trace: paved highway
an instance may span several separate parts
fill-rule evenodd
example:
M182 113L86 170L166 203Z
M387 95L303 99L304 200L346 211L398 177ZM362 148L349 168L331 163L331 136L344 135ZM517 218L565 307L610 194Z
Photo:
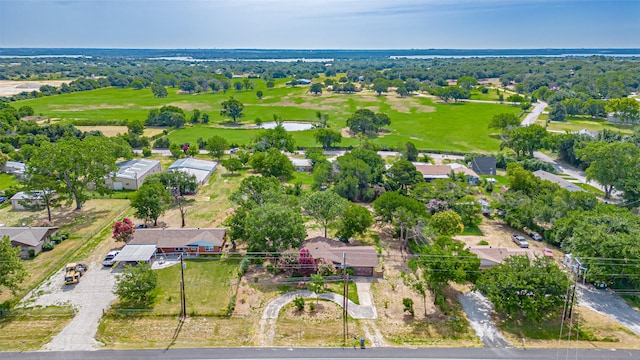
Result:
M147 350L115 351L110 350L98 351L44 352L0 353L0 359L44 359L48 360L103 359L113 360L124 359L245 359L277 359L308 360L357 359L361 360L376 359L485 359L579 359L583 360L608 359L640 359L640 351L620 350L535 349L488 349L476 348L472 349L456 348L378 348L372 349L334 348L217 348L215 349L171 349L167 351L159 350Z

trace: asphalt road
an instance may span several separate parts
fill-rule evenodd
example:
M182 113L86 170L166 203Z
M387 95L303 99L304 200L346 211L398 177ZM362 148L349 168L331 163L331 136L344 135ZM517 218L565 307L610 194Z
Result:
M113 360L122 359L273 359L313 359L317 360L348 359L461 359L569 359L567 358L584 360L607 359L613 360L622 359L640 359L640 351L618 350L587 350L565 349L475 349L453 348L421 348L417 349L403 348L394 348L356 349L349 347L343 349L339 348L241 348L189 349L151 350L109 351L37 352L11 353L0 353L0 359L44 359L48 360L103 359Z

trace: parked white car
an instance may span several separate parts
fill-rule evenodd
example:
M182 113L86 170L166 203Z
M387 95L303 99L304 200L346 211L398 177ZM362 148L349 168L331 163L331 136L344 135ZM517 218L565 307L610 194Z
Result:
M109 267L114 265L115 263L114 258L118 255L120 251L118 250L113 250L108 253L103 261L103 266Z

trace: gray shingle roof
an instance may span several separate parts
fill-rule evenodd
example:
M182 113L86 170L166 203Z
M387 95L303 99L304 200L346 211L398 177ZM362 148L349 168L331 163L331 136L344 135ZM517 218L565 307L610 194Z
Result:
M51 233L52 233L59 229L56 227L0 227L0 238L8 235L11 241L29 246L36 246L46 239Z
M136 229L131 240L127 243L130 245L155 245L159 248L168 248L185 247L197 242L202 241L212 244L211 246L221 246L225 243L226 228L181 228L171 229L167 228L161 229Z

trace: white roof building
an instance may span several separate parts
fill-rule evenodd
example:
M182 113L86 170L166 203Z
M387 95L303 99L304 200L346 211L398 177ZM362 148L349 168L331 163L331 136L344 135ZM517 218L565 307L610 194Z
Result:
M121 190L125 189L130 190L137 190L142 184L147 176L161 172L160 162L158 160L142 159L134 159L117 163L119 169L113 178L109 178L105 181L108 187L114 190Z
M191 175L195 175L196 179L201 185L206 183L211 175L215 172L217 166L217 162L213 161L209 161L192 158L182 158L184 159L179 159L170 166L168 170L175 170L184 172Z

